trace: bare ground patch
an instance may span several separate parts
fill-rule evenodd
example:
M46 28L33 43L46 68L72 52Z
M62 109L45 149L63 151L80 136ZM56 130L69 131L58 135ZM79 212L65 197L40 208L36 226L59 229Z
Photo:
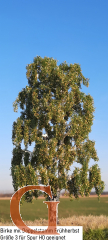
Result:
M11 200L11 197L0 197L0 200ZM101 195L100 198L107 197L108 197L108 195ZM60 196L60 198L69 198L69 196ZM96 195L90 195L89 197L91 198L92 197L99 197ZM38 199L46 199L43 197L38 197ZM84 196L83 198L88 198ZM80 195L79 198L82 198ZM34 199L36 198L34 197L33 197ZM74 199L74 196L73 197Z

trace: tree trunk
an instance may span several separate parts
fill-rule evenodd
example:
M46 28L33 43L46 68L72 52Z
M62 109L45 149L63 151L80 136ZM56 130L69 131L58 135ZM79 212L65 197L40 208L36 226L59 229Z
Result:
M53 201L59 201L60 197L60 189L58 189L57 192L57 196L53 196ZM59 224L58 211L57 212L57 224ZM58 210L58 209L57 208L57 210Z

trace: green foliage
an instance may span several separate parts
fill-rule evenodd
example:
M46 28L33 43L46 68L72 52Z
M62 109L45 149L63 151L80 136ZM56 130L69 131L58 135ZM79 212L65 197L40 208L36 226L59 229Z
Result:
M90 229L86 231L83 231L83 239L86 240L93 240L91 239L95 240L99 239L97 240L101 240L104 239L102 240L108 239L108 229L100 229L92 230L94 229Z
M18 106L22 109L21 116L13 123L12 138L13 144L15 147L13 150L13 156L11 164L11 172L13 180L13 184L15 191L20 187L30 184L34 185L38 184L38 177L36 174L36 170L38 170L42 180L42 184L51 186L52 194L53 196L57 196L57 191L64 188L68 190L71 198L74 193L75 198L78 198L79 193L83 196L88 196L92 188L94 187L99 198L104 188L104 183L101 179L100 171L97 164L90 169L87 166L91 157L95 161L99 161L95 148L95 142L89 140L88 136L91 131L91 127L93 123L94 113L93 99L90 94L86 95L80 91L82 82L87 88L89 85L89 79L85 78L83 75L79 64L71 64L69 65L65 62L57 66L57 61L52 58L42 58L38 55L32 63L27 65L26 69L27 69L26 75L28 80L28 85L19 93L15 102L13 103L14 111L17 112ZM76 168L73 173L69 181L67 173L74 161L81 164L82 166L80 170ZM27 153L28 144L30 147L32 143L36 144L31 156L28 151ZM44 129L48 136L48 140L43 140L42 135L42 130ZM21 144L24 139L25 150L21 150ZM87 179L87 173L89 170L89 179ZM27 197L31 200L31 195ZM70 117L70 123L67 123ZM52 127L49 122L53 123Z
M38 182L34 168L32 167L30 163L26 166L23 166L20 162L20 165L12 165L11 169L13 180L13 184L15 191L17 191L19 187L20 188L24 186L33 185L38 185ZM20 204L22 205L22 203L26 200L28 202L32 202L33 196L33 192L36 199L39 195L39 191L37 190L34 191L32 190L27 192L22 196Z

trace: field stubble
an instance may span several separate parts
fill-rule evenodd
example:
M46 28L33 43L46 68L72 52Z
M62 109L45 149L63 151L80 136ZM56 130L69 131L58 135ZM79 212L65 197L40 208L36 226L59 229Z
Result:
M102 216L94 216L90 215L88 216L74 216L67 218L63 218L59 219L59 224L56 225L59 226L83 226L83 228L86 232L86 230L91 228L92 229L101 229L108 228L108 217L106 216L100 215ZM41 218L40 220L30 221L24 221L27 226L48 226L48 220L44 219ZM0 226L16 226L13 223L7 222L4 223L0 222Z

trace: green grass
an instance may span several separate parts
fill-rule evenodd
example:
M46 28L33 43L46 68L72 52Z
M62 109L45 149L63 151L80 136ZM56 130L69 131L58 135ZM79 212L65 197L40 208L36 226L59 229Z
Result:
M67 198L65 199L60 199L60 203L58 205L58 217L61 218L66 218L70 217L74 215L79 216L83 215L84 216L92 215L97 216L103 215L108 216L108 197L102 197L99 203L98 200L98 199L94 197L92 198L93 197L89 198L80 198L80 200L78 202L77 200L71 201ZM45 218L43 219L48 219L48 211L47 204L43 203L44 199L37 199L33 200L33 204L24 202L23 206L20 207L20 211L22 219L24 220L28 220L33 221L36 219ZM0 219L2 219L5 221L11 222L10 213L10 200L0 200Z
M72 202L68 199L61 199L59 204L58 207L59 214L59 218L65 218L69 217L73 215L80 216L80 215L87 216L91 214L92 215L97 216L104 215L108 216L108 203L105 203L108 201L108 197L104 197L106 198L101 198L100 204L97 199L98 198L80 198L79 200L75 200Z
M3 221L7 221L11 222L10 213L10 200L0 200L0 220L3 219Z
M103 229L98 229L94 230L90 229L87 231L83 231L83 240L108 240L108 228L104 228L106 229L101 230Z
M89 198L80 198L79 201L75 200L71 202L68 198L64 199L60 199L60 203L58 205L58 215L59 219L63 218L66 222L66 218L74 216L90 216L88 215L99 216L101 215L108 216L108 197L102 197L99 203L98 199L94 197L92 198L93 197ZM31 221L42 219L48 219L48 211L47 204L43 203L44 199L37 199L33 200L33 204L25 202L20 208L21 218L22 216L23 221ZM108 228L104 226L104 229L97 229L97 226L95 230L91 229L91 228L85 231L83 230L83 240L108 240ZM0 222L4 223L5 226L5 222L9 222L12 223L10 215L10 200L0 200ZM83 224L80 225L84 225L84 221L86 222L88 220L83 220ZM106 219L105 222L106 224Z

